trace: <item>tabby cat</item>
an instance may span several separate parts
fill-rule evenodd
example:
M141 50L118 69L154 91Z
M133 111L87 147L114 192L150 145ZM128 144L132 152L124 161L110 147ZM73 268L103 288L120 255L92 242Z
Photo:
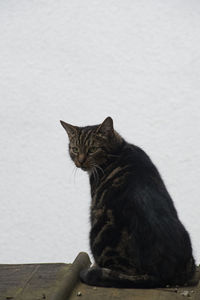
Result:
M191 279L195 271L195 267L190 238L188 233L179 219L172 200L157 169L148 156L142 149L125 141L114 129L112 117L107 117L101 125L81 127L71 125L62 121L61 122L69 137L69 155L77 167L88 172L90 181L92 201L90 219L91 223L90 238L90 246L95 262L94 266L82 271L80 275L81 280L87 284L98 286L127 287L143 288L160 287L167 285L183 285Z

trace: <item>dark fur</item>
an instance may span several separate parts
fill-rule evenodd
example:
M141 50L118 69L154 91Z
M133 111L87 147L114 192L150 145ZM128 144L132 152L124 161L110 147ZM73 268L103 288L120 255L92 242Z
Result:
M172 200L157 169L145 152L137 146L128 143L117 134L113 127L111 118L107 118L102 124L94 126L77 127L61 122L68 133L70 140L70 155L77 166L89 171L92 198L91 217L90 245L96 266L80 272L81 280L88 284L99 286L134 287L148 288L153 287L161 287L167 285L183 285L191 279L195 271L195 265L192 253L191 241L188 233L179 219ZM97 152L89 155L88 149L94 145L99 148ZM71 150L75 144L79 152L76 156Z

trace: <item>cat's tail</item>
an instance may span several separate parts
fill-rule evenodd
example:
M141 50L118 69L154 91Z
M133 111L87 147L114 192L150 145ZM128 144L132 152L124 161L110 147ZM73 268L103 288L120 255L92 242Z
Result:
M89 285L99 286L110 287L133 288L147 288L164 287L165 285L158 278L146 274L142 275L127 275L123 273L106 268L102 268L98 267L95 266L88 269L82 270L80 273L80 277L82 281L83 282Z

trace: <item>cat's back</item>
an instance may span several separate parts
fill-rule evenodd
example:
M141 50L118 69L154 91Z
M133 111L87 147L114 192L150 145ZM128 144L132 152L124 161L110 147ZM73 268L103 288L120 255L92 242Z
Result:
M91 213L91 218L92 224L103 216L106 223L107 219L107 212L110 210L115 218L112 218L117 222L121 221L124 217L124 221L130 223L134 216L139 222L143 218L150 221L161 216L169 218L177 218L177 213L172 200L157 169L147 154L139 147L125 142L120 151L111 157L108 164L104 167L104 171L102 174L99 170L100 177L96 181L94 175L91 181L91 192L92 196ZM142 216L139 221L138 216Z
M113 213L120 212L121 206L126 206L126 202L134 202L134 191L141 189L153 179L155 182L161 181L157 170L146 153L140 148L132 144L129 144L125 142L118 152L109 156L108 162L104 166L103 171L99 169L97 170L98 174L93 173L90 177L91 192L92 198L91 212L97 215L97 211L102 213L106 211L106 209L113 209Z

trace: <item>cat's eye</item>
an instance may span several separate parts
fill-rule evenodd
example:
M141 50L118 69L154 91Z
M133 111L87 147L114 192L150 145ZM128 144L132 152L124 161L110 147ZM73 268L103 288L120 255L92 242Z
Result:
M72 147L72 151L75 153L78 153L79 151L80 150L76 147Z
M96 147L91 147L88 149L88 153L91 154L96 152L98 148Z

